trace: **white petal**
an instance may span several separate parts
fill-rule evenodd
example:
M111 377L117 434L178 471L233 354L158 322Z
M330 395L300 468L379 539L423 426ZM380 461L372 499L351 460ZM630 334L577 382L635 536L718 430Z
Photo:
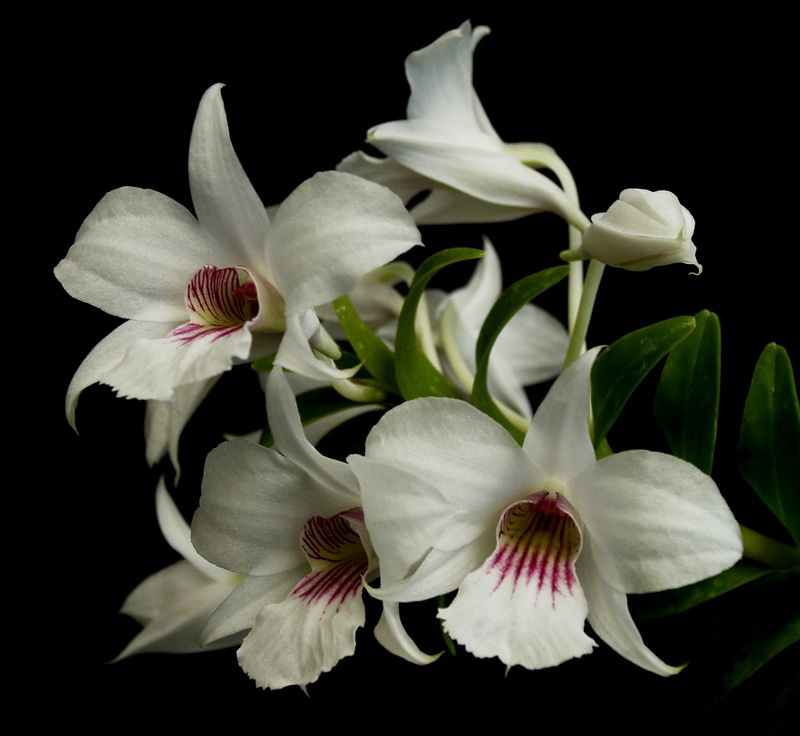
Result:
M485 27L478 27L473 31L468 20L458 28L444 34L430 45L409 55L406 61L406 74L411 91L406 114L411 119L435 120L456 128L472 128L500 140L489 123L472 85L472 58L475 45L490 30Z
M97 344L82 362L72 379L67 390L65 407L67 418L71 426L75 428L75 413L80 395L84 389L97 382L104 382L105 376L115 368L123 358L126 349L138 339L159 337L171 326L159 323L128 321L118 327Z
M414 664L426 665L437 660L441 654L429 655L421 651L409 636L402 624L399 612L399 604L386 601L383 605L383 613L374 631L374 635L381 645L390 652Z
M268 236L268 267L270 275L285 301L288 313L325 303L349 292L362 274L383 265L421 241L419 233L400 199L386 188L352 175L339 172L322 172L302 184L283 202L276 215Z
M332 380L350 378L358 372L358 366L350 369L337 369L332 360L315 355L309 342L314 333L321 328L313 310L306 310L286 316L286 330L275 358L275 364L300 374L306 377L328 383Z
M307 424L303 428L306 437L311 444L315 445L330 432L351 419L369 412L383 410L382 406L375 404L365 404L345 409Z
M179 322L186 318L184 299L187 284L198 268L204 265L236 265L226 261L226 254L185 208L171 199L155 191L126 187L107 193L83 223L66 257L55 269L56 276L70 295L123 318L159 322Z
M244 671L262 688L278 689L292 685L304 686L316 681L322 673L330 671L341 659L354 654L356 630L364 625L365 615L364 605L360 591L337 605L328 605L323 601L312 605L290 594L283 602L266 606L261 612L238 652L239 663Z
M317 451L305 436L294 395L281 367L276 365L271 372L267 384L267 401L268 419L276 447L281 453L301 467L321 484L331 489L335 489L344 495L352 495L353 507L360 504L357 480L347 463L325 457Z
M190 529L168 492L163 477L158 482L156 493L156 511L159 527L168 544L188 562L207 578L214 580L227 580L231 577L229 572L210 563L198 554L190 542Z
M401 165L390 158L378 158L359 151L348 156L337 165L337 171L352 174L384 186L391 190L405 203L419 193L435 186L434 182Z
M465 402L453 399L425 398L407 402L387 413L370 432L366 444L366 457L400 468L436 488L443 498L462 514L473 514L493 527L500 513L509 503L526 495L537 488L543 478L511 436L495 421Z
M420 202L412 206L410 210L411 214L418 225L502 222L518 219L530 213L529 209L520 207L508 206L485 201L451 189L434 189Z
M213 450L207 458L200 504L192 522L192 544L205 558L226 569L257 575L268 575L291 570L302 564L304 558L298 543L305 523L313 514L332 515L353 507L352 498L323 487L294 463L275 451L241 440L224 443Z
M683 586L714 575L732 566L742 556L742 542L738 525L713 480L690 464L670 455L645 451L628 451L605 458L573 480L570 485L572 499L592 536L595 561L606 580L619 589L628 593L644 593Z
M544 493L538 493L506 509L499 526L497 548L481 568L469 574L460 585L458 594L450 606L439 613L446 631L477 657L499 657L507 666L522 665L530 669L553 666L569 659L589 653L596 644L583 631L587 610L587 604L574 570L574 563L580 551L580 532L563 497L556 500Z
M307 563L299 567L289 571L267 576L248 575L213 612L201 634L200 641L204 645L247 631L252 627L258 614L266 605L282 601L296 584L307 572Z
M561 322L544 310L534 305L524 306L510 321L502 331L494 347L492 354L492 361L509 367L522 385L531 385L550 380L559 374L564 361L568 340L568 334Z
M146 622L145 627L114 660L117 661L137 653L148 652L196 652L201 650L199 639L200 633L211 613L228 594L234 585L232 581L211 581L187 562L181 561L149 577L133 591L123 605L121 612Z
M311 566L311 573L298 582L284 602L266 606L259 614L253 627L238 653L240 665L263 688L279 688L294 684L302 686L315 681L322 672L329 671L340 659L353 653L355 648L355 632L364 622L364 607L362 597L363 577L368 571L369 561L359 531L350 525L346 514L339 514L330 518L315 516L308 520L302 532L302 547Z
M200 405L216 382L217 377L195 383L182 385L176 389L172 401L147 401L145 420L146 459L151 466L155 465L164 455L168 454L178 477L180 473L178 450L181 433L196 409Z
M189 179L193 203L199 220L216 238L230 255L225 265L251 265L256 267L264 262L264 240L269 224L266 210L245 173L231 143L225 111L221 95L222 84L216 84L208 89L201 100L193 128L189 154Z
M408 120L381 124L369 132L368 142L396 161L426 177L477 198L495 204L519 209L526 213L545 211L557 212L568 219L575 219L574 207L567 196L556 184L539 172L522 164L505 151L498 142L483 133L458 130L425 120Z
M122 397L163 400L172 400L176 389L180 386L209 379L230 369L234 363L246 360L251 354L252 335L246 325L230 327L207 327L193 323L185 323L160 339L139 339L129 346L122 361L104 376L103 382L110 384Z
M502 272L499 258L490 240L483 237L484 255L478 262L472 276L466 286L452 292L450 297L465 325L471 329L479 331L489 312L494 305L502 289Z
M597 635L620 655L637 665L649 671L663 676L676 674L681 668L668 665L655 655L645 644L629 612L625 594L615 589L605 581L596 566L593 553L594 544L591 535L587 534L584 538L583 550L577 565L578 574L589 606L588 621Z
M583 470L594 465L595 455L589 432L590 402L590 371L599 348L589 351L569 366L557 379L536 412L522 447L548 477L564 481L576 475Z
M494 529L487 529L482 536L459 548L442 550L432 549L408 577L395 585L389 580L385 580L382 572L381 588L369 591L374 597L384 600L404 602L424 601L448 593L458 588L468 574L480 567L491 551L495 541Z

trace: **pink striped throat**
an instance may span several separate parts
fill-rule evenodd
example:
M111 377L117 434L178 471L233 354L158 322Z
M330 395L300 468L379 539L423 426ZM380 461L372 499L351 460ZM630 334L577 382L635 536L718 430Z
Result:
M363 515L359 507L327 518L319 516L311 517L304 526L301 541L301 547L313 571L295 586L290 595L303 601L310 606L320 606L322 616L333 606L337 611L350 598L360 593L369 565L369 557L357 529L362 525Z
M508 584L515 590L519 585L534 586L538 593L537 598L540 602L549 598L550 603L555 609L558 597L572 595L578 583L575 571L575 563L580 553L582 539L576 510L561 494L542 491L531 495L507 508L502 516L498 529L498 545L485 570L495 577L495 590Z

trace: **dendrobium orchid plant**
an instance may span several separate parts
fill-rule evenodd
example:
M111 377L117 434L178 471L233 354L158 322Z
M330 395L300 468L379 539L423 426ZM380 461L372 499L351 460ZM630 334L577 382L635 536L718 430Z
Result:
M540 143L504 143L490 123L472 83L473 52L489 29L467 22L407 57L408 119L378 124L365 137L384 157L357 152L301 184L268 214L233 149L219 83L200 100L189 146L189 180L194 213L151 189L121 188L108 193L89 215L54 273L70 294L126 321L94 347L77 370L66 395L67 420L74 426L79 394L93 383L109 384L120 396L146 400L146 460L161 465L155 501L160 529L183 559L142 582L121 607L145 626L117 659L146 651L183 652L236 646L239 665L260 688L307 687L356 651L356 633L369 619L368 598L381 601L373 634L390 655L434 668L443 650L462 647L472 654L530 670L549 668L588 654L602 642L632 664L662 676L679 674L685 661L649 648L638 629L636 600L647 599L656 618L759 585L795 584L800 557L797 456L800 416L788 354L770 345L758 363L742 426L742 474L787 530L795 545L765 537L737 523L712 472L719 394L719 322L710 311L644 326L606 346L587 346L591 317L606 264L636 272L677 262L697 267L693 217L672 192L625 189L606 213L585 217L570 170L552 148ZM209 454L191 530L167 490L184 490L178 473L182 431L221 375L240 363L259 371L266 396L267 423L255 437L226 440ZM552 267L503 285L500 254L512 246L483 237L482 248L460 247L431 253L416 267L395 259L423 242L417 225L501 222L541 212L555 213L569 225L569 247L554 247ZM643 379L665 358L653 408L671 453L616 446L608 432ZM436 598L442 645L426 653L400 619L401 610ZM477 262L467 283L448 292L428 285L441 270L470 259ZM566 280L566 327L532 300ZM331 458L314 446L323 436L343 438L351 449ZM538 404L525 387L552 381Z

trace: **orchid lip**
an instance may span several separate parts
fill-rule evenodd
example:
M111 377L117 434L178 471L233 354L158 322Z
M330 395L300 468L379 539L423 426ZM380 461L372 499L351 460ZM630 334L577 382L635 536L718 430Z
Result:
M368 557L359 534L351 525L348 518L353 509L328 518L313 516L305 524L301 540L301 547L313 571L297 584L290 595L306 602L310 605L323 605L323 611L334 605L337 611L345 601L360 592L368 566Z
M206 264L194 274L187 286L185 303L190 315L189 321L172 331L171 336L183 343L208 335L214 342L246 326L267 331L282 331L285 326L279 296L271 284L258 284L245 269L234 267L220 268Z
M521 584L534 585L541 594L549 591L553 606L558 595L571 595L578 581L573 566L580 553L581 535L570 505L561 494L541 491L509 507L504 513L499 525L498 534L501 542L488 565L487 572L492 571L496 576L495 591L509 580L514 588Z

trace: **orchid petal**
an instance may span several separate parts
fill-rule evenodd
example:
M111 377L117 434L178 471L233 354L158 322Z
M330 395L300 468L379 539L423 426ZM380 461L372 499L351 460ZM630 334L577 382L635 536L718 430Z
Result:
M222 84L215 84L206 91L201 100L193 127L189 153L189 180L194 207L199 221L227 251L225 259L228 265L259 264L264 260L264 240L270 221L262 203L244 171L231 143L226 115L221 95Z
M281 367L276 365L271 372L267 382L267 396L268 418L276 448L285 456L296 463L317 480L320 484L346 495L352 495L353 505L359 504L359 494L357 481L351 469L346 463L328 458L319 453L308 440L305 435L294 395Z
M518 219L530 213L530 208L498 204L485 201L455 190L435 188L420 202L412 206L410 212L415 222L419 225L501 222Z
M352 506L352 498L322 486L294 463L273 450L240 439L224 443L213 450L207 458L200 503L192 522L192 543L201 555L213 563L230 570L257 575L269 575L294 569L303 562L303 556L298 544L306 520L315 514L332 515Z
M489 29L483 25L472 30L470 22L466 21L457 29L451 30L426 47L411 53L407 58L405 68L411 92L407 109L408 118L440 121L456 128L471 127L499 141L499 137L491 126L472 85L473 51L480 39L489 33Z
M342 658L354 654L356 629L364 624L365 612L361 593L363 577L368 571L368 558L359 534L348 522L347 515L343 513L329 518L314 516L307 521L302 532L302 548L311 566L311 573L298 582L284 602L268 605L262 609L238 653L240 665L262 688L279 688L294 684L303 686L315 681L322 672L327 672Z
M424 665L429 664L437 660L442 654L429 655L418 648L406 631L401 622L398 603L385 601L383 605L383 614L374 630L374 634L379 643L388 651L414 664Z
M554 666L566 660L589 653L596 644L583 631L587 610L587 603L575 573L574 564L580 552L581 536L568 502L560 497L554 499L546 492L539 492L507 508L498 527L498 546L481 568L469 574L460 585L458 594L450 606L438 612L446 631L478 658L497 656L508 666L519 665L532 669Z
M65 408L70 427L76 428L75 415L80 395L84 389L95 383L103 382L106 375L114 369L123 358L126 348L135 341L142 338L153 338L162 336L169 327L159 323L128 321L118 327L97 344L90 352L78 368L69 385L66 396Z
M366 441L366 454L373 460L402 469L437 489L440 495L460 513L474 514L476 519L487 514L494 520L510 502L525 496L544 479L506 431L492 419L463 401L443 398L425 398L404 403L386 414L371 431Z
M329 672L342 658L353 655L355 648L355 633L365 622L365 609L361 594L351 596L337 606L311 605L291 595L280 603L268 605L259 614L253 627L238 652L239 665L262 688L277 689L293 685L303 686L316 681L323 672Z
M490 240L483 237L484 257L479 260L474 271L467 284L463 287L452 292L450 299L457 309L459 315L467 326L479 330L495 303L502 290L502 272L499 257Z
M230 581L211 581L186 561L180 561L149 577L132 592L123 605L121 612L137 619L145 624L144 628L113 661L118 661L134 654L146 652L164 652L179 653L200 651L199 637L202 629L211 613L230 591L234 584ZM223 642L220 646L227 646L231 642Z
M359 151L348 156L337 165L337 171L351 174L387 187L399 197L405 203L421 192L430 189L435 186L434 182L401 165L392 159L374 157Z
M386 263L421 241L419 233L400 199L386 188L352 175L339 172L323 172L316 175L299 186L280 206L268 235L267 265L270 276L286 302L287 313L326 303L350 291L361 275Z
M577 564L577 572L589 605L588 620L592 628L599 637L619 654L638 666L656 674L664 676L677 674L682 668L668 665L659 658L645 645L628 609L626 595L606 582L598 569L594 558L592 537L586 534L581 556Z
M159 527L167 543L189 563L208 578L214 580L227 580L232 576L229 572L210 563L198 554L190 542L190 528L181 514L167 490L163 476L158 483L156 493L156 511Z
M235 362L244 361L250 356L252 340L251 334L246 325L226 327L211 327L190 322L178 327L161 339L138 339L129 346L122 361L104 376L103 382L110 384L122 397L162 400L173 400L176 387L207 380L230 369Z
M199 266L206 264L224 264L224 252L183 206L156 191L126 187L107 193L84 221L68 254L55 268L55 275L70 295L116 316L145 321L178 322L187 318L184 300L186 285Z
M227 638L251 629L259 613L266 605L282 601L308 569L305 562L302 566L288 571L266 576L254 575L247 576L235 587L227 598L220 604L209 618L200 636L200 641L204 645Z
M170 460L176 471L176 476L180 475L179 457L178 453L180 436L188 421L216 383L217 377L180 386L176 389L172 401L147 401L145 420L146 458L149 465L154 466L164 455L169 454Z
M523 449L548 477L564 481L593 466L595 462L595 454L589 433L590 403L590 370L600 348L594 348L574 362L559 376L538 408L524 441Z
M645 593L683 586L712 576L732 566L742 556L742 541L738 525L713 480L689 463L669 455L645 451L628 451L605 458L570 482L571 497L592 535L595 562L606 581L625 593Z
M563 364L569 339L567 331L560 321L544 310L534 305L529 304L524 306L510 321L504 328L495 344L490 361L490 379L495 363L509 367L520 385L531 385L549 380L557 376Z
M574 219L574 207L563 190L541 173L522 164L503 149L500 143L480 132L474 132L465 128L453 129L436 121L422 120L408 120L385 123L370 130L367 140L389 157L426 177L463 192L475 198L506 207L518 208L527 213L553 211Z
M359 366L348 369L340 369L336 367L332 360L315 355L309 342L316 331L321 329L319 321L311 309L288 315L286 319L286 331L280 344L275 360L275 364L313 379L329 383L333 380L351 378L358 372Z

